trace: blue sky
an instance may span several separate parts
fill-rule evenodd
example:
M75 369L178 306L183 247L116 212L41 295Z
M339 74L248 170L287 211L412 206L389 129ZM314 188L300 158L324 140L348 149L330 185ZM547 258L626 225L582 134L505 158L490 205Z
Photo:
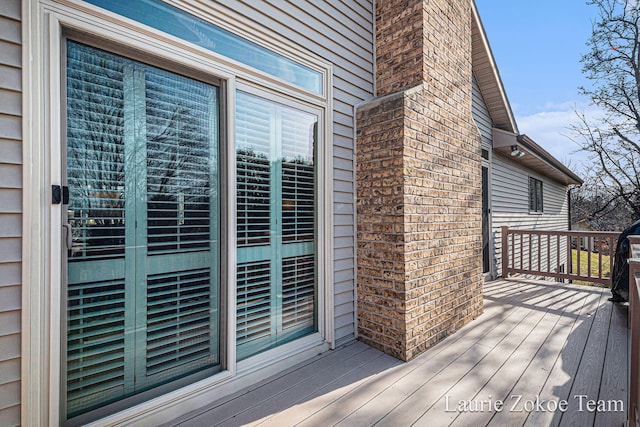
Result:
M517 121L520 133L525 133L559 159L579 173L587 157L583 154L571 154L579 147L566 137L569 132L566 128L575 120L574 108L588 112L595 109L589 105L589 100L578 93L578 86L589 84L581 72L580 56L588 50L585 44L591 32L591 23L597 14L596 8L586 4L585 0L539 0L535 1L475 0L507 94Z

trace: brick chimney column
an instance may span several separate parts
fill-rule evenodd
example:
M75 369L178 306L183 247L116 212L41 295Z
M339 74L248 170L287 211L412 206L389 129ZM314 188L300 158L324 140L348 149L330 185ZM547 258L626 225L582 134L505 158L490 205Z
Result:
M481 145L479 132L472 119L471 0L385 0L376 2L376 69L377 97L357 110L357 139L358 333L362 341L403 360L411 359L482 313Z

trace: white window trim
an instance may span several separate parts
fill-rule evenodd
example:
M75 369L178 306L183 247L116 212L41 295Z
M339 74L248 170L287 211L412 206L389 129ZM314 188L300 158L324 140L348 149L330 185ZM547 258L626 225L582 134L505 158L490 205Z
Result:
M73 28L142 50L218 77L226 82L226 130L230 149L227 157L228 229L223 231L230 248L236 248L235 203L235 101L236 79L276 91L280 102L293 92L298 100L320 109L323 127L318 152L318 261L321 266L318 273L318 332L245 361L258 362L251 366L235 362L235 304L236 258L235 249L228 252L226 260L228 291L227 312L227 369L213 376L102 419L99 424L119 425L134 422L144 425L154 425L203 406L224 395L237 391L334 346L333 279L333 197L332 103L332 65L305 53L303 63L322 71L324 78L324 98L211 52L158 32L127 19L75 0L60 4L52 0L23 0L22 5L23 27L23 156L24 160L23 195L23 258L22 363L21 419L23 425L42 426L59 424L61 314L60 310L62 263L61 205L51 205L50 184L60 184L62 154L60 150L61 105L59 97L61 86L61 40L63 27ZM277 51L299 60L300 50L289 50L286 44ZM269 30L261 29L260 34L267 34Z

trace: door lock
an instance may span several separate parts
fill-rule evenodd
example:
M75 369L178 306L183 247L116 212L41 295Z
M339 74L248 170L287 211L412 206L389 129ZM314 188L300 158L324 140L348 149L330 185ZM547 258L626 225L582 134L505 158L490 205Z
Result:
M68 205L69 201L69 188L66 186L52 185L52 203L55 204L60 204L60 203Z

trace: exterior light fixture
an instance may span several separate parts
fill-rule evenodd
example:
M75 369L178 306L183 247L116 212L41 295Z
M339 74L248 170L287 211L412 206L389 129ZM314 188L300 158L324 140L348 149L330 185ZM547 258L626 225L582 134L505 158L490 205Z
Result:
M511 156L516 157L521 157L525 155L525 152L521 151L518 147L517 145L512 145L511 148Z

